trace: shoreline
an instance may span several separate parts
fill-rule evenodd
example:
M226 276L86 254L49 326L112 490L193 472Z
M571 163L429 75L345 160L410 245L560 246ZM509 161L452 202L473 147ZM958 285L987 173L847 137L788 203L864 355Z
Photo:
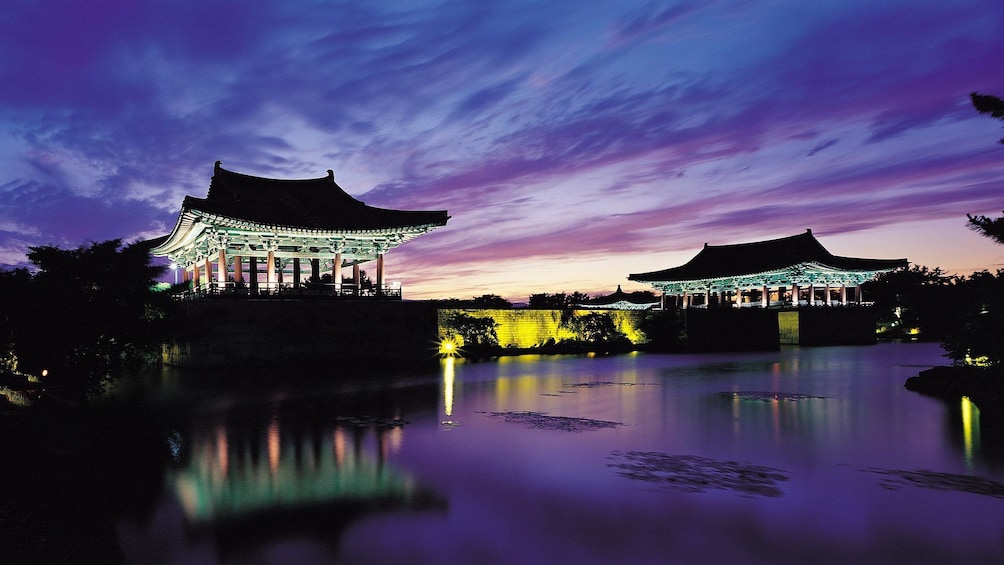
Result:
M968 366L935 366L907 379L904 386L907 390L934 397L951 400L967 397L982 408L997 407L1004 407L1004 370L997 368L988 368Z

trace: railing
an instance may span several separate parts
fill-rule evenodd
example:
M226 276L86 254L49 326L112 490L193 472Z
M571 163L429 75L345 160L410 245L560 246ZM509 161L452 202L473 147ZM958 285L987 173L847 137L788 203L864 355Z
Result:
M301 297L384 299L399 300L403 297L401 285L365 286L358 286L354 284L304 283L297 285L290 283L266 283L260 282L255 285L229 281L224 283L211 282L192 287L180 293L173 294L175 299L184 300L201 298L226 297L238 298L243 297L255 298L274 297L292 298Z

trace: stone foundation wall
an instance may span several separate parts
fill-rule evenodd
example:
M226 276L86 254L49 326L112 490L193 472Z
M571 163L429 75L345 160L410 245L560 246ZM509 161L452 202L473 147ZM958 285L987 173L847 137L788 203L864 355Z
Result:
M448 320L452 315L463 314L477 318L491 318L497 323L496 332L500 347L525 349L573 339L577 336L563 321L573 316L581 317L597 313L609 317L618 331L626 336L635 345L647 343L649 339L642 329L642 322L648 314L644 311L634 310L554 310L532 309L443 309L438 312L440 338L447 337Z
M402 362L435 358L438 344L436 308L431 304L419 302L346 300L220 299L187 301L182 304L182 331L175 342L164 346L163 360L166 364L194 367L231 367L261 365L279 365L294 370L297 365L349 362Z

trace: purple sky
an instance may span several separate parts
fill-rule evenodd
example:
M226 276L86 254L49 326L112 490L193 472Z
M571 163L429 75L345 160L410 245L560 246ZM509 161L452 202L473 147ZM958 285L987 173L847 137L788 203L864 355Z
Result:
M12 0L0 15L0 265L24 265L27 246L155 237L171 231L184 195L205 196L216 159L228 170L275 178L317 178L330 168L347 192L374 206L408 209L448 209L450 223L387 254L387 280L401 280L408 298L459 297L493 293L522 301L533 292L583 291L591 294L648 288L625 280L627 275L686 263L703 245L746 242L801 233L808 227L835 254L898 259L960 273L1004 266L1004 249L966 229L965 213L999 214L1004 207L1004 152L1002 123L977 114L967 98L971 90L1004 96L1004 4L998 0L951 2L884 1L496 2L367 2L284 1L280 2Z

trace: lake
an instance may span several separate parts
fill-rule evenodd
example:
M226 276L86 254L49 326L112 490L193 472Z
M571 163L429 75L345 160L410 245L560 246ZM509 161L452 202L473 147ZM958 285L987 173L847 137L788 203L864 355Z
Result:
M519 356L479 362L445 359L436 367L382 374L332 368L330 378L283 385L257 380L236 387L240 375L226 374L226 387L205 376L165 369L150 377L145 389L165 414L162 437L171 455L163 472L162 488L150 510L118 519L117 537L126 561L138 563L557 563L999 563L1004 555L1004 443L996 420L969 401L945 402L906 391L902 383L920 370L947 362L935 344L886 343L862 347L785 348L775 353L587 356Z

